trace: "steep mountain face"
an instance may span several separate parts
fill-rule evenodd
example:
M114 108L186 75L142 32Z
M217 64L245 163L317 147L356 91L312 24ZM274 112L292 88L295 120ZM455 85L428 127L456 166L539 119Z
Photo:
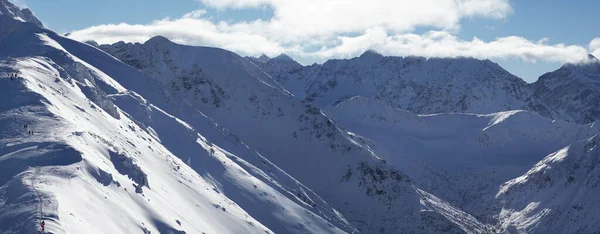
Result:
M600 192L600 141L597 135L591 138L576 142L549 155L530 169L527 173L503 184L497 195L498 199L503 203L503 209L499 216L502 221L499 226L501 230L517 233L597 233L600 229L600 219L597 213L600 208L600 202L598 196Z
M83 44L61 36L41 26L9 2L0 0L0 153L0 233L37 233L38 221L45 220L48 233L448 233L550 232L554 227L568 233L598 231L596 191L597 144L598 124L579 125L550 120L528 111L509 111L490 114L449 114L419 115L395 108L403 105L425 112L450 111L484 112L500 108L529 108L548 115L556 115L533 98L534 94L524 83L489 61L383 57L371 51L353 60L338 60L304 68L286 55L249 59L221 49L178 45L160 36L141 44L119 43L112 45ZM578 220L568 220L570 208L581 212ZM356 92L372 98L349 97ZM570 203L565 198L581 195ZM409 86L412 91L394 91Z
M282 83L305 101L298 102L252 66L242 66L260 77L232 81L218 72L224 62L231 73L236 73L240 66L228 64L246 64L237 57L212 56L213 61L201 60L213 48L189 47L173 44L160 37L161 43L154 43L155 38L143 44L126 44L102 45L102 49L169 86L190 103L234 133L259 152L322 196L350 220L368 220L368 225L353 223L359 231L374 230L389 232L423 230L428 226L432 232L493 232L490 226L505 222L500 216L503 205L494 198L501 184L524 173L533 165L550 153L574 141L586 138L598 133L598 128L593 125L578 125L547 119L530 112L512 111L486 115L462 114L444 114L420 116L363 98L333 98L352 94L352 90L362 94L364 86L350 85L339 89L325 90L322 95L302 96L302 92L289 82L304 83L303 78L284 80L273 71L265 70L271 66L286 77L292 74L285 65L301 71L312 67L302 67L285 56L278 59L247 59ZM516 108L502 103L518 103L522 109L530 108L550 115L546 107L535 100L529 86L490 62L467 59L454 61L442 59L419 60L415 58L420 72L437 74L437 79L422 81L415 77L412 82L426 87L454 76L454 82L484 94L502 91L502 95L470 99L462 110L444 109L439 111L486 111ZM361 196L349 190L333 194L327 190L336 187L333 181L323 183L322 178L343 174L340 181L345 182L359 173L358 185L365 184L364 175L385 175L368 179L366 184L390 177L381 169L359 163L326 159L337 154L340 147L345 158L364 158L361 152L365 151L406 172L417 190L394 188L403 199L384 199L387 208L374 208L386 210L391 216L383 215L377 211L364 211L378 206L363 197L351 201L333 202L341 196ZM384 57L370 52L356 59L356 64L345 65L349 60L330 61L324 65L337 63L346 70L367 71L373 70L359 68L369 61L377 67ZM366 186L367 196L388 196L390 189L387 185ZM334 107L328 108L324 112L337 123L324 118L311 103L326 106L338 102ZM401 215L401 220L415 220L416 224L394 225L388 217ZM324 131L316 130L338 123L350 132ZM447 108L441 96L422 103L421 109L432 108L423 103L435 102L441 108ZM465 92L456 86L443 83L449 91L444 95L449 96ZM477 77L476 81L469 83L459 77ZM321 164L308 166L302 164L305 160ZM447 65L446 70L434 72L441 64ZM354 202L363 203L358 207L344 207ZM416 216L405 215L414 212L417 206L421 209ZM205 90L223 90L223 92L203 91L203 86L210 86ZM400 203L407 207L401 210L394 206ZM314 77L314 83L326 82ZM223 93L215 99L213 93ZM347 149L346 140L353 143ZM505 77L500 76L501 71L509 75ZM481 75L475 71L489 71ZM279 129L268 133L265 129ZM257 87L256 83L270 84ZM415 102L425 97L419 95ZM200 79L196 83L186 81ZM308 176L305 171L315 172ZM479 82L488 82L480 87ZM358 84L369 84L362 80ZM526 100L519 96L530 96Z
M488 228L465 212L414 186L409 177L355 142L314 106L296 99L253 64L231 52L214 48L180 46L158 36L143 44L126 44L120 56L129 66L92 46L67 39L34 23L21 21L12 17L1 17L0 22L1 48L0 52L2 100L0 107L2 140L0 146L0 233L36 233L37 222L45 220L47 233L62 233L315 233L480 232Z
M590 62L579 64L567 64L555 71L543 75L532 85L535 95L539 97L547 106L560 114L561 118L572 122L581 123L588 123L600 119L600 61L596 58L590 55Z
M298 97L304 98L320 107L330 106L353 96L362 96L381 101L394 107L421 114L458 112L479 113L489 113L514 109L532 110L549 117L553 117L553 113L534 97L532 92L524 81L509 73L493 62L466 58L449 59L437 58L426 59L421 57L385 57L370 50L359 57L346 60L330 60L323 64L303 67L299 65L281 66L276 62L256 63L270 75Z
M297 100L257 67L245 59L227 51L213 48L184 46L175 44L161 37L156 37L143 44L120 43L99 46L105 51L156 79L184 98L189 105L181 109L194 107L230 131L269 160L313 190L349 220L358 231L386 233L409 232L420 230L425 233L446 230L461 232L468 230L481 230L487 226L480 224L461 224L459 220L474 220L474 218L450 219L441 213L450 214L447 208L452 205L443 205L439 202L425 202L429 200L440 201L434 195L426 196L415 188L408 177L390 165L380 160L368 150L355 142L333 122L323 115L319 109L306 102ZM425 203L434 208L423 210ZM177 102L168 104L177 107Z
M363 97L354 97L332 107L325 109L325 113L350 132L354 140L360 143L391 164L397 166L411 177L417 186L467 212L482 221L492 224L499 222L498 217L502 204L496 201L495 197L499 187L506 181L521 175L547 155L575 141L588 138L600 132L598 124L580 125L547 119L534 113L523 111L511 111L484 115L460 114L417 115L410 112L397 109Z
M62 37L37 25L8 18L1 18L2 44L5 49L0 51L0 75L2 101L0 107L2 140L0 146L0 233L37 233L38 221L45 220L48 233L263 233L267 232L316 233L332 233L355 232L354 228L336 211L316 194L250 148L233 135L198 113L186 112L194 122L194 127L159 108L155 105L166 106L165 96L180 103L184 102L152 79L94 48ZM106 74L119 73L132 79L124 84L146 88L159 95L149 96L157 103L152 103ZM84 58L98 63L109 70L102 71L73 54L87 54ZM19 44L7 44L17 39L22 39Z
M166 137L142 128L124 112L118 109L119 117L115 117L94 103L85 89L90 87L84 74L102 75L88 69L79 74L68 71L47 57L21 57L17 59L2 59L1 63L3 100L0 111L2 139L0 146L0 233L38 233L39 222L43 220L46 224L46 233L202 233L241 232L262 233L273 232L251 216L223 193L227 180L223 179L220 183L200 176L161 144ZM206 163L212 162L230 173L231 180L241 180L236 184L255 183L263 190L270 187L249 176L236 165L228 161L225 152L218 147L199 144L196 152ZM153 119L157 124L169 124L170 118L161 118L158 112ZM205 167L208 174L222 175L215 168ZM9 79L8 74L18 73L17 78ZM167 137L178 137L176 133Z

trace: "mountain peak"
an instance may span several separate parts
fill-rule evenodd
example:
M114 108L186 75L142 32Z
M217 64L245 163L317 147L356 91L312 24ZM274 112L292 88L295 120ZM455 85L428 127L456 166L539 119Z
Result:
M383 57L383 55L382 55L378 52L372 49L370 49L366 51L359 57L373 56L378 57Z
M263 54L256 59L262 62L266 62L271 59L270 57L264 54Z
M264 54L263 54L258 57L252 56L246 56L245 58L255 63L259 63L264 64L268 62L268 61L272 59L268 56Z
M155 36L146 41L144 44L157 44L172 43L169 39L163 36L159 35L158 35L156 36Z
M287 61L295 61L295 60L291 58L291 57L284 53L280 54L280 55L273 58L272 59L272 60Z
M597 74L600 70L600 60L593 55L592 54L588 54L587 56L587 60L582 61L580 62L572 63L568 63L564 65L560 68L572 71L578 71L583 72L581 71L591 74Z
M0 15L6 15L20 21L28 22L33 23L41 27L43 27L43 25L34 15L31 10L27 9L28 8L22 9L21 9L7 0L0 0Z

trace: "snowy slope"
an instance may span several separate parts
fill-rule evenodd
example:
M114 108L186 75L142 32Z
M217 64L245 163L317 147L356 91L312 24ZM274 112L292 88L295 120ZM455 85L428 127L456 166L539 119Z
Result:
M149 76L89 45L73 41L32 23L4 16L0 20L2 36L2 81L11 85L4 86L2 115L8 124L2 125L3 139L1 156L3 171L0 192L0 232L34 233L38 216L47 223L47 230L53 233L178 233L261 233L265 232L304 233L378 232L383 233L412 232L436 233L442 230L476 230L480 225L463 225L445 215L453 210L435 197L423 195L404 174L353 142L316 108L297 100L252 63L230 52L213 48L183 47L158 36L143 45L163 54L143 57L155 59L150 70L141 70L155 76ZM35 131L35 136L23 135L23 123ZM19 77L10 79L15 72Z
M598 124L581 125L549 120L534 113L519 111L500 112L486 115L458 114L417 115L410 112L397 109L363 97L354 97L325 110L326 114L351 133L354 139L391 164L395 165L413 179L415 184L483 221L494 224L501 205L495 201L496 189L504 182L523 174L532 166L550 153L575 141L588 138L600 132Z
M284 54L274 58L244 58L223 49L178 45L159 35L142 44L121 43L105 45L79 43L54 33L5 0L0 0L0 153L0 233L35 233L38 217L46 221L50 233L440 233L549 232L559 228L567 233L597 231L597 203L593 197L596 174L597 136L600 126L594 123L579 125L547 119L531 112L511 109L528 109L550 116L574 113L569 110L551 111L538 101L530 87L492 62L469 59L433 59L384 57L370 51L359 58L303 67ZM495 113L491 114L445 114L417 115L397 107L425 113L446 112ZM596 69L577 68L577 73L593 80ZM578 220L569 220L570 208L581 212ZM566 180L564 190L562 184L546 183L546 171L553 181ZM569 204L570 194L582 194Z
M354 96L362 96L381 101L394 107L421 114L458 112L477 113L489 113L517 109L532 110L550 118L555 114L547 108L537 99L533 97L533 93L525 82L489 60L480 60L468 58L435 58L383 56L373 51L368 51L359 57L339 60L330 60L321 65L301 66L291 66L289 61L283 66L278 63L269 61L260 65L265 71L295 95L306 99L321 107L329 106Z
M497 195L498 199L504 205L499 217L501 221L498 229L516 233L596 233L600 231L600 219L598 213L600 206L598 194L600 194L600 141L597 135L591 138L576 142L549 155L535 165L526 173L503 184Z
M434 222L425 222L431 219L431 213L421 211L421 196L403 173L381 161L369 151L353 141L346 133L339 130L318 108L294 98L247 60L230 52L213 48L177 45L158 36L143 44L118 43L113 45L102 45L102 49L159 81L181 96L185 97L185 101L230 131L286 172L309 187L340 212L360 231L367 232L374 230L385 233L420 230L435 232L441 226L459 227L438 213Z
M51 233L119 233L142 232L165 233L181 230L190 233L260 233L276 231L288 233L333 233L354 230L342 216L314 193L201 114L192 119L204 129L195 129L145 100L145 98L127 89L100 70L70 53L65 47L85 52L89 49L116 64L139 75L130 78L145 78L135 82L155 88L149 78L95 49L59 36L34 24L3 18L1 22L12 26L4 32L3 43L18 38L25 39L20 50L0 50L2 61L3 102L1 111L3 118L1 154L2 166L0 197L0 233L35 233L36 220L40 213ZM35 131L35 136L29 136L23 128L24 123ZM110 72L127 74L127 70L117 70ZM204 137L200 132L205 132L213 138ZM10 79L13 74L19 74L18 78ZM232 151L252 162L236 156ZM262 220L271 227L263 226Z
M2 71L18 72L19 76L17 80L1 79L3 84L2 127L3 137L1 149L2 181L0 201L2 212L0 231L4 233L35 233L37 219L40 215L47 225L47 231L51 233L124 233L150 231L156 233L177 232L181 229L191 233L252 232L260 233L270 230L251 217L246 212L225 196L211 189L215 186L199 176L144 131L139 131L134 122L122 113L121 118L115 118L90 101L81 88L86 85L62 75L59 67L49 59L41 57L26 57L15 60L2 60ZM228 208L227 213L216 208L216 204ZM26 130L35 131L33 136L27 135ZM28 128L22 129L26 123Z
M590 62L579 64L566 64L556 71L544 74L533 85L534 93L542 99L547 106L560 113L561 117L569 121L581 123L588 123L600 119L600 61L596 58L590 55Z

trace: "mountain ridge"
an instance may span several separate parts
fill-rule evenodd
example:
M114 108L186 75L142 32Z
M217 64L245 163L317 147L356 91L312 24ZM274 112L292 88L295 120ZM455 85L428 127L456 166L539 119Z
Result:
M271 62L257 63L262 69L298 97L304 98L320 107L330 106L353 96L364 96L382 101L395 107L421 114L456 112L476 113L480 114L519 109L533 111L552 119L557 119L584 124L600 119L600 111L594 103L600 94L600 85L595 81L600 72L597 67L598 60L590 54L590 61L575 64L568 63L555 71L544 74L536 82L529 84L518 77L511 74L499 65L491 61L465 57L453 58L430 58L410 56L405 57L385 56L373 51L367 51L360 56L348 59L331 59L322 64L307 66L298 65L290 66ZM578 78L580 83L578 87L560 88L560 80L569 80L569 73ZM548 77L553 75L559 75L551 82L558 83L549 88ZM561 98L565 95L573 96L572 103L563 102ZM573 106L586 110L582 113L573 110ZM587 97L575 100L582 95ZM593 86L591 89L584 86Z
M212 57L211 62L195 59L191 59L177 48L157 46L147 44L126 44L120 43L111 48L105 45L103 49L124 61L136 61L128 63L169 85L195 106L201 107L203 113L216 120L283 169L306 184L329 201L340 199L331 197L337 192L328 192L331 186L342 187L335 190L343 190L349 200L345 203L338 201L333 202L333 206L339 208L341 213L353 220L359 220L357 230L366 230L365 225L380 227L383 232L394 232L394 230L410 230L414 227L424 225L418 221L401 224L393 221L392 214L401 215L402 219L418 220L431 215L418 212L420 194L410 186L410 180L401 172L394 170L392 166L373 158L371 154L350 142L345 134L339 131L334 123L321 114L319 109L307 103L296 100L284 90L256 87L260 80L239 78L232 80L221 77L217 71L221 65L213 62L239 64L229 60L221 61L218 56L207 56L203 47L186 47L185 53L192 53L192 56ZM218 104L208 101L214 99L207 92L195 91L198 87L208 86L217 91L222 86L224 93ZM192 63L173 63L177 66L166 66L160 65L180 57ZM343 204L357 204L356 196L367 196L361 203L370 203L372 207L363 205L352 207ZM356 183L360 184L362 195L356 195L355 189L350 188ZM182 86L186 80L202 79L203 81ZM457 225L445 220L441 215L435 219L448 225ZM323 185L324 179L315 179L314 176L334 179ZM240 67L229 67L229 72L234 73ZM308 170L313 171L312 176L304 173ZM320 152L328 152L320 158ZM379 213L386 209L388 214ZM370 219L374 215L380 219ZM347 159L336 158L340 155ZM376 172L382 175L371 175ZM240 57L232 58L245 60ZM345 165L349 161L353 163Z
M47 231L54 233L127 233L131 231L167 233L171 232L250 233L274 232L311 233L354 233L373 229L383 233L417 230L433 233L441 228L461 231L459 220L450 220L439 213L443 207L437 207L435 212L421 212L423 195L418 192L406 175L357 145L316 107L296 99L255 66L232 52L214 48L180 46L157 37L149 43L129 46L146 46L158 52L148 60L134 58L139 63L128 65L93 46L68 39L46 28L12 19L0 22L14 24L3 39L23 38L20 50L0 50L0 56L6 60L1 81L8 84L27 84L26 88L18 89L15 98L23 98L23 92L35 96L41 104L41 117L49 115L53 121L28 120L23 113L10 117L23 121L34 121L30 125L39 136L33 137L15 136L14 141L25 140L37 145L37 139L45 139L65 153L49 159L56 164L48 165L38 163L44 158L17 153L24 149L10 147L10 143L1 145L5 167L25 162L28 167L17 167L19 177L2 174L10 181L0 186L0 202L2 209L20 209L24 213L2 212L2 231L34 232L41 219L47 223ZM3 125L2 132L19 132L16 124ZM57 139L51 135L55 125L65 127ZM24 200L14 201L10 190L17 188ZM186 53L193 48L190 59L169 55L176 52ZM151 77L140 71L145 68L163 75ZM90 191L86 196L76 197L78 191ZM41 201L30 195L39 190ZM104 213L116 219L100 220ZM16 102L16 108L25 108L27 104ZM21 216L26 222L10 223ZM11 115L10 108L0 115ZM397 222L398 218L412 222ZM36 213L38 206L44 210Z
M288 57L261 62L218 48L180 45L158 35L144 43L88 44L71 40L37 24L10 17L0 17L0 118L0 232L36 233L41 219L50 233L488 233L543 232L558 228L571 233L596 231L597 201L592 199L563 202L547 195L567 196L576 192L583 198L596 195L598 122L581 125L543 117L573 113L547 108L527 85L490 60L458 59L389 58L370 51L357 58L304 67ZM546 78L549 91L566 74L575 74L572 78L590 82L587 74L580 78L581 70L596 74L593 68L567 66L559 74ZM405 109L433 112L437 109L447 113L418 114ZM568 212L580 212L579 219L569 219ZM529 108L536 111L514 110L513 106ZM481 114L456 112L488 112Z

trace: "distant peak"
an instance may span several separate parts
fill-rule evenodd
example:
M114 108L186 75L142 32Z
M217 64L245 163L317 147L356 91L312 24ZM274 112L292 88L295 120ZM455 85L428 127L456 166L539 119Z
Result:
M588 54L586 59L579 62L571 62L567 63L562 67L569 68L577 68L594 67L598 67L600 64L600 60L593 55L592 54Z
M27 8L21 10L22 16L25 21L37 24L38 26L43 27L43 26L42 22L37 19L31 10Z
M280 55L273 58L272 58L273 60L288 61L294 61L291 57L284 53L280 54Z
M144 44L156 44L171 43L171 41L165 37L163 36L157 35L159 36L155 36L146 41Z
M95 47L99 47L99 45L96 41L92 40L89 40L84 42L87 44Z
M383 55L382 55L378 52L372 49L370 49L366 51L359 57L383 57Z
M600 61L594 56L588 53L587 59L583 60L579 62L570 62L563 65L562 67L555 71L545 74L540 77L540 80L547 79L564 77L567 72L576 76L573 77L582 78L581 81L586 80L596 80L600 79ZM558 75L551 75L553 74L560 74Z
M256 59L257 61L265 63L269 61L271 58L268 56L264 54L263 54L257 58Z
M252 56L246 56L245 58L255 63L263 63L263 64L268 62L268 61L272 59L268 56L264 54L262 54L262 55L258 57Z

